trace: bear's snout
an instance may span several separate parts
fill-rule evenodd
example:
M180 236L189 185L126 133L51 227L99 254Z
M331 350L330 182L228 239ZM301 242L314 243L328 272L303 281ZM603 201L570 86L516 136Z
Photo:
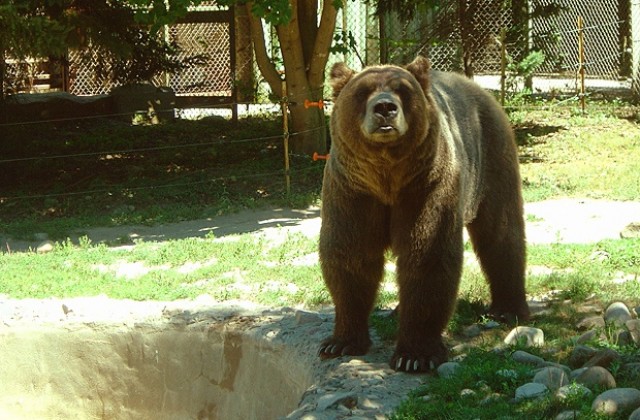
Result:
M363 122L362 128L366 137L372 140L385 142L394 140L403 135L407 130L407 126L399 97L393 93L387 92L381 92L370 97L368 101L365 118Z

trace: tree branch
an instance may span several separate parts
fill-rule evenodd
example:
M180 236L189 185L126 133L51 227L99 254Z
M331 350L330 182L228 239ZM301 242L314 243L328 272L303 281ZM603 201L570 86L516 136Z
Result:
M249 16L251 35L252 40L254 45L254 49L256 58L256 62L262 75L269 85L272 91L276 96L281 97L282 95L282 79L268 56L265 43L264 32L262 25L261 18L254 15L251 11L252 7L252 3L248 3L245 5Z
M320 23L314 47L312 58L309 69L309 81L313 90L323 87L324 77L324 72L329 55L329 51L334 33L337 15L337 10L333 4L333 0L324 0L323 5ZM320 97L323 94L319 93Z

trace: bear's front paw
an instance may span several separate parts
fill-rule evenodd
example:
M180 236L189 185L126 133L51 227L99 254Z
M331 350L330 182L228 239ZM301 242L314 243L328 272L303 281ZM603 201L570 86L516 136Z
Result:
M404 351L399 348L396 350L390 361L391 368L397 371L412 373L427 372L435 369L441 364L447 361L448 357L448 351L440 339L437 343L434 341L433 345L429 346L423 351Z
M318 352L318 356L323 359L334 358L346 355L350 355L353 356L366 354L371 344L369 337L359 339L342 339L334 337L330 337L322 342Z

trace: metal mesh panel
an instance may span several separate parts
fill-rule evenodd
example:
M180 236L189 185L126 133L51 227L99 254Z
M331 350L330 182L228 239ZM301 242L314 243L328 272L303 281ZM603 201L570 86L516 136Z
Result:
M578 69L578 34L577 25L578 17L582 17L584 21L584 40L586 60L585 66L587 75L612 79L618 78L624 71L622 64L625 54L624 44L626 40L624 32L628 31L628 8L626 14L620 17L623 2L595 0L553 0L561 5L562 9L559 15L546 19L535 19L532 23L533 28L532 35L534 46L541 49L546 53L547 59L540 69L541 73L575 74ZM538 0L538 6L546 6L551 0Z
M188 22L171 25L165 32L168 40L176 43L180 48L179 59L200 55L205 58L205 64L187 68L175 74L159 76L153 79L153 83L157 85L170 86L178 95L199 96L231 96L233 91L233 73L231 67L231 38L229 22ZM90 49L85 52L75 51L70 51L68 56L69 64L70 93L78 95L92 95L108 93L116 85L109 80L101 78L96 75L96 64L98 60L98 52ZM105 74L110 71L107 67Z
M450 71L466 71L478 75L497 75L501 69L501 51L500 36L502 29L506 31L505 47L508 58L516 62L526 57L529 51L542 50L547 60L534 72L534 77L561 77L574 80L561 89L575 89L575 75L578 68L578 41L577 20L580 15L584 21L584 43L586 54L585 67L589 85L600 87L595 79L616 82L630 76L632 50L629 0L482 0L474 1L444 0L436 10L421 10L413 20L401 19L394 14L383 16L379 21L369 16L367 26L368 43L358 46L360 55L370 57L369 49L377 49L381 53L380 61L402 64L409 62L419 53L429 57L435 69ZM537 12L556 3L560 6L557 16L541 17ZM349 12L348 30L360 31L360 22ZM379 25L379 37L371 37L371 27ZM627 87L626 82L601 86ZM553 89L546 84L541 84L538 90Z
M169 76L169 84L177 94L188 94L192 96L231 96L233 88L233 77L230 56L230 37L229 24L220 22L207 22L205 23L182 23L174 25L169 28L169 36L171 40L176 42L182 52L177 56L181 58L201 54L206 57L207 64L202 66L194 66Z
M85 52L74 50L69 51L68 55L69 69L69 93L76 95L91 95L108 94L114 85L110 80L101 78L96 75L96 64L98 57L98 52L89 48L88 52L89 58L85 57Z

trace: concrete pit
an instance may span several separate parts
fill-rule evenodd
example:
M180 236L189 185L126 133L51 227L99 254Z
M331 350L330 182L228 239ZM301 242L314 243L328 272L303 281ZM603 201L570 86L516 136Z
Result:
M286 415L297 407L302 395L312 382L311 370L285 347L231 328L226 324L165 325L139 324L133 326L95 324L22 326L18 328L5 328L0 331L0 418L15 419L274 419Z

